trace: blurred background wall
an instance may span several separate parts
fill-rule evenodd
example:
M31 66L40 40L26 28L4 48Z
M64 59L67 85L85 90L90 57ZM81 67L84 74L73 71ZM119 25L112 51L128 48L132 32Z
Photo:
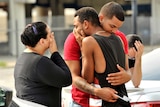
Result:
M126 34L135 33L140 35L145 45L159 45L160 43L160 29L159 31L160 25L160 12L157 10L160 10L160 1L158 0L64 0L9 0L0 0L0 54L5 54L17 56L23 51L24 47L21 43L20 40L20 35L26 25L27 24L36 21L44 21L50 25L52 29L55 33L55 37L58 45L59 50L63 53L63 48L64 42L69 33L72 31L73 27L73 16L76 10L84 6L89 6L94 7L99 13L100 8L106 3L110 1L114 1L120 3L123 8L125 12L125 21L123 25L120 29L120 30Z

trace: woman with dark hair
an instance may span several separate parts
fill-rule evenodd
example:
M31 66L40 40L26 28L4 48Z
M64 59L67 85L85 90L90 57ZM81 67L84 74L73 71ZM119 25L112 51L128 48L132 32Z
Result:
M140 82L142 78L142 72L141 63L141 59L144 49L144 45L143 47L142 41L139 35L133 34L129 34L127 35L128 45L128 50L129 66L130 70L132 74L132 79L131 77L134 86L137 87L140 85Z
M14 75L16 92L16 96L19 98L37 103L50 107L61 107L61 93L62 87L69 86L72 82L71 74L70 71L68 67L60 55L57 49L57 46L54 37L54 35L49 26L43 22L36 22L26 26L26 27L21 35L21 39L22 43L26 46L26 48L22 54L21 54L17 60L14 71ZM45 56L44 55L44 54L48 48L51 54L51 57L49 58Z

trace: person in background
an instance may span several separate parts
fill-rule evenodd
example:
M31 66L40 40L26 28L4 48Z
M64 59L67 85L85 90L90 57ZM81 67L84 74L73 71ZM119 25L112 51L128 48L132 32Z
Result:
M129 67L132 74L132 78L131 78L133 85L137 88L140 84L142 77L142 72L141 63L142 63L141 61L144 49L144 46L141 39L139 35L133 34L128 34L127 36L128 44L129 48L128 46L128 55Z
M70 71L64 60L62 58L58 51L55 39L54 38L54 34L46 23L42 22L33 22L35 23L28 24L21 35L21 42L25 45L26 49L24 51L19 57L16 62L16 64L14 70L15 87L16 91L16 96L19 98L37 103L44 105L48 107L61 107L61 93L62 87L68 86L72 83L72 79ZM51 56L50 58L44 56L44 53L49 49Z

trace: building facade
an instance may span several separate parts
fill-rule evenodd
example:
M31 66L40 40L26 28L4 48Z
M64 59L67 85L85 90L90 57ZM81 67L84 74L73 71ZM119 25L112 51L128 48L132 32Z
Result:
M2 16L4 21L1 22L0 25L2 29L0 31L1 36L0 42L0 46L2 50L0 50L0 54L3 53L8 53L12 55L19 55L19 53L21 53L24 48L21 44L19 36L26 25L26 24L30 23L34 21L39 21L39 20L47 22L52 28L53 31L55 31L57 43L59 48L63 51L63 43L69 32L71 32L73 27L72 24L74 12L78 9L84 6L91 6L93 7L99 12L100 9L106 2L113 1L117 2L121 4L124 10L126 15L124 25L119 29L126 34L135 33L139 34L142 38L144 42L144 44L148 45L152 45L159 44L160 42L160 30L158 29L160 26L160 12L158 11L160 7L160 1L158 0L64 0L10 0L0 0L0 9L3 10L3 13L6 13L6 16ZM136 10L136 17L133 17L133 15ZM6 40L1 40L2 39L2 35L6 35L3 38ZM135 11L132 9L136 7ZM136 29L136 32L133 30ZM0 14L2 13L0 10Z

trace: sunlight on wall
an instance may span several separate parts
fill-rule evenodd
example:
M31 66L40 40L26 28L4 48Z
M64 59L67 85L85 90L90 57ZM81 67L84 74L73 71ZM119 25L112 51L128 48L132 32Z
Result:
M7 21L7 16L8 16L7 12L2 9L0 9L0 21L1 19L0 24L0 43L3 42L7 42L8 41L7 30L7 24L8 26Z
M74 15L76 11L74 8L66 8L64 9L65 21L65 26L68 27L73 26L73 21Z

